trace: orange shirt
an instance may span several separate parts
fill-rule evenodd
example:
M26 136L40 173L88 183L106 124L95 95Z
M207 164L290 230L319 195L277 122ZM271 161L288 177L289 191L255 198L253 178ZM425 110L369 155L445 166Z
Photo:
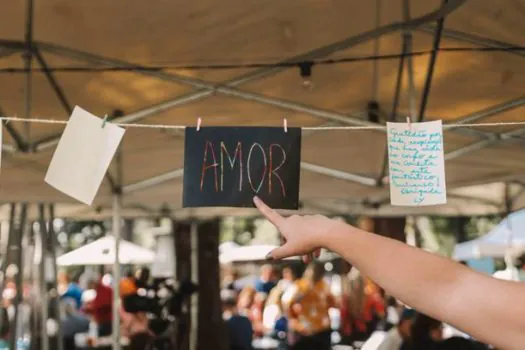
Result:
M328 284L322 280L312 286L308 280L300 279L291 287L290 297L284 307L289 311L290 327L299 333L304 334L312 334L324 331L330 328L329 309L335 305L334 299L332 295Z
M121 278L120 287L120 296L123 297L130 295L132 295L137 293L137 288L135 283L133 279L127 277L122 279Z

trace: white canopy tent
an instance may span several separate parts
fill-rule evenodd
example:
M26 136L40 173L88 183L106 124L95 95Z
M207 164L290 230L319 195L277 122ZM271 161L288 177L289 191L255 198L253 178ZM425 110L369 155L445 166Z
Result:
M111 235L104 237L61 256L57 258L57 265L61 266L90 265L112 265L115 261L115 238ZM153 263L155 256L153 252L140 246L124 240L120 240L119 259L120 264L149 264Z
M267 254L278 246L272 245L251 245L247 246L232 247L219 254L219 261L221 264L225 264L237 262L248 262L261 261L265 260ZM289 258L292 259L298 259L296 258Z
M456 245L454 251L453 258L457 260L465 260L482 258L487 257L494 257L503 258L507 256L516 256L525 252L525 210L521 210L511 214L503 220L493 229L485 235L479 238L467 242L461 243Z

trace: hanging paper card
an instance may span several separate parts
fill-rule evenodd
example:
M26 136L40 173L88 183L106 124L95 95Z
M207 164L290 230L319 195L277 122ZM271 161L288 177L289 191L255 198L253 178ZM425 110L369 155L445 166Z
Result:
M183 202L183 207L206 207L210 206L253 207L252 196L257 195L272 207L282 209L298 209L301 139L301 128L288 128L287 133L281 128L259 127L205 127L198 131L194 128L186 128L185 137L185 148Z
M387 123L391 205L414 206L436 205L446 203L446 192L443 145L442 121L433 121L421 123Z
M45 179L47 183L68 195L86 204L91 205L120 142L124 134L124 129L110 123L103 125L104 120L76 106L63 133L50 164Z

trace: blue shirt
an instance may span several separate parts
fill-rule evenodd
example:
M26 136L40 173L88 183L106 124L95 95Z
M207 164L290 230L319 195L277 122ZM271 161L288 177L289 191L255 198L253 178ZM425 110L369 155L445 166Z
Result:
M76 303L77 310L81 307L82 303L82 297L83 291L78 285L74 283L69 283L68 288L65 293L61 296L61 299L69 298L73 299Z
M228 327L230 349L247 350L251 350L252 348L253 329L250 321L247 317L240 315L234 315L226 321L227 329Z
M276 286L276 283L272 281L269 281L265 282L259 279L260 280L257 280L255 284L255 288L257 292L262 292L268 294L269 294L272 289Z

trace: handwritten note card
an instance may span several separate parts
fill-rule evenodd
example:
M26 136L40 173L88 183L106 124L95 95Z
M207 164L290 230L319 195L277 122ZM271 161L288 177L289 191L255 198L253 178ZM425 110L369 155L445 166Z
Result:
M186 128L185 137L185 149L183 189L183 207L206 207L210 206L253 207L253 196L257 195L272 207L280 209L298 209L300 162L301 140L301 129L289 127L286 133L283 128L259 127L204 127L198 131L194 128Z
M125 129L109 123L102 127L102 119L76 106L63 133L52 159L45 177L46 182L60 191L86 204L91 205L120 142L124 134Z
M410 124L404 123L387 123L391 204L401 206L418 206L446 204L446 192L443 145L442 121L431 121L433 122L415 123Z

